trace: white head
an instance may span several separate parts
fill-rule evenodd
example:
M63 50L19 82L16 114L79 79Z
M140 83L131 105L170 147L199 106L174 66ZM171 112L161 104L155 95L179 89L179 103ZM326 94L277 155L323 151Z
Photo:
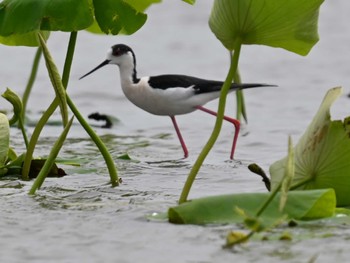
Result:
M120 70L124 70L131 71L130 73L132 77L136 79L136 60L135 55L133 51L129 46L122 44L116 44L109 49L107 53L107 57L105 61L104 61L99 65L95 68L80 78L81 79L87 76L106 65L110 64L114 64L120 66Z

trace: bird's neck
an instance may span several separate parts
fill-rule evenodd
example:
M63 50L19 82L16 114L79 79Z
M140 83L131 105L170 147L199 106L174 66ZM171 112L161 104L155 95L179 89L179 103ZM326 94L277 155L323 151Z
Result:
M139 80L137 77L136 64L135 60L127 60L129 61L125 61L119 66L120 72L120 78L122 86L122 87L126 87L139 82Z

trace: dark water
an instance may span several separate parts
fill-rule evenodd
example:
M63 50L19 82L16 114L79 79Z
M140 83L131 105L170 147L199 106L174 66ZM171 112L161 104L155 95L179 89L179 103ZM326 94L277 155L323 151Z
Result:
M70 175L61 179L47 179L35 198L27 195L31 182L1 181L1 185L8 184L13 187L0 188L1 262L218 262L307 262L317 255L316 262L345 261L349 256L347 243L350 236L348 228L322 228L318 231L301 228L294 231L314 237L289 242L273 241L265 242L253 241L234 251L221 249L226 233L237 226L203 227L174 225L147 221L145 215L166 211L169 206L175 205L189 170L213 129L214 118L201 112L179 117L178 121L190 151L190 158L183 160L181 149L169 118L150 115L138 109L125 99L119 85L119 76L116 66L106 67L83 81L78 81L79 77L104 60L106 51L112 44L125 43L132 46L137 56L139 74L183 73L206 78L223 79L228 69L228 57L225 50L206 26L211 5L211 1L200 1L193 7L178 1L168 1L150 8L148 24L133 36L96 36L85 32L79 33L77 47L69 89L69 94L85 116L96 111L112 115L121 121L110 130L96 129L106 143L116 161L123 184L117 188L111 188L107 183L109 178L103 160L80 126L74 125L59 158L73 159L80 163L81 167L63 166ZM348 14L349 2L337 0L325 2L321 9L319 30L321 39L306 58L282 50L259 46L247 46L242 49L240 68L244 82L260 82L278 84L278 88L255 89L246 92L249 122L244 128L238 143L235 161L228 161L234 127L225 123L217 143L202 168L192 190L190 198L227 193L266 191L259 179L245 168L250 162L257 162L267 171L270 164L285 155L288 135L292 135L295 143L314 115L325 93L329 88L339 85L344 86L344 93L331 110L335 119L349 115L349 59L350 28ZM2 59L1 90L8 86L19 93L23 91L35 49L0 46L0 52ZM42 62L29 105L30 117L35 120L53 99L53 93ZM53 33L50 39L49 46L58 65L62 66L68 35L64 33ZM35 156L46 156L61 128L50 126L44 130L42 141ZM19 131L12 129L12 145L18 153L24 150ZM235 98L231 95L228 100L227 115L235 115ZM116 158L127 152L134 161L124 161ZM216 109L217 101L207 104L209 108ZM0 108L10 108L2 99Z

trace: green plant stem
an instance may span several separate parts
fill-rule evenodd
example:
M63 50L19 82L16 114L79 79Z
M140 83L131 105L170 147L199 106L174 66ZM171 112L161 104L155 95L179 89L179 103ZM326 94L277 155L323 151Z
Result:
M77 37L77 32L71 32L67 50L64 67L63 70L62 79L62 83L65 88L66 89L67 89L70 75L71 67L73 59L75 48Z
M77 119L91 138L93 140L103 156L105 160L107 167L108 168L112 186L118 186L119 184L119 180L116 168L113 160L105 145L98 135L96 134L90 126L85 120L77 109L72 101L68 95L67 96L67 102L70 108Z
M33 131L32 135L28 144L27 150L22 169L22 180L29 180L29 174L31 162L35 148L41 132L47 122L58 106L59 102L58 98L56 97L39 120ZM67 51L62 78L62 83L65 88L67 88L73 56L74 54L75 45L77 37L77 32L71 32L68 46Z
M22 133L23 138L25 143L26 149L28 149L29 143L28 144L28 139L25 129L22 117L21 115L18 120L18 126L20 129Z
M226 102L226 98L238 66L239 57L242 43L240 39L238 39L235 45L234 52L231 62L230 68L228 74L224 83L220 94L219 103L215 125L212 133L208 141L204 147L199 155L188 176L179 199L179 204L186 202L191 188L197 174L209 152L211 150L217 139L221 130L225 109Z
M100 151L104 158L110 175L111 181L112 186L119 186L119 180L116 168L112 158L109 153L106 147L102 141L88 124L77 109L67 94L67 101L68 105L77 119L89 135L96 145ZM59 105L59 101L57 96L45 112L40 119L33 132L26 155L22 170L22 180L29 180L29 174L30 166L34 150L39 137L42 130L44 126L47 122L50 117L54 112ZM71 34L68 46L64 68L62 76L62 83L65 88L67 88L68 84L71 66L74 54L75 45L77 37L77 32L71 32Z
M74 118L70 118L72 119L68 122L63 131L57 140L52 148L50 153L45 162L37 177L32 186L29 192L31 195L35 194L36 190L40 188L45 179L52 168L55 162L55 160L64 142L72 124Z
M41 47L38 47L34 58L31 72L24 92L22 98L23 109L22 113L20 117L22 120L23 125L25 123L25 119L26 109L30 93L31 93L32 88L35 81L39 65L40 59L41 59L42 51Z
M79 122L83 127L90 137L94 142L100 151L105 161L110 175L111 181L112 186L119 186L119 180L116 167L112 158L108 150L103 142L90 126L85 120L76 107L73 102L67 94L67 101L68 105ZM75 49L75 45L77 37L77 32L72 32L69 42L66 57L66 61L64 65L64 69L62 77L62 83L65 88L68 84L70 71Z
M65 89L67 88L63 86L62 82L62 78L58 70L50 53L45 40L42 35L38 32L38 38L40 43L43 50L43 53L47 70L52 86L55 92L56 96L59 100L59 104L60 110L63 126L64 127L67 125L68 121L68 107L66 99L66 94Z
M34 129L31 137L29 143L25 157L22 169L22 180L29 180L29 174L31 162L33 155L34 150L41 132L43 128L47 122L50 117L54 112L58 106L59 102L57 98L55 98L43 115L42 115Z
M282 182L281 182L276 189L272 192L271 193L269 196L269 198L265 201L256 214L256 217L259 217L264 211L272 201L277 194L280 190L282 185Z
M243 90L237 90L236 93L236 119L240 121L241 121L241 116L247 123L247 117L245 105L244 94ZM235 74L233 79L235 83L242 83L241 78L238 67L237 70Z
M265 202L260 208L256 214L256 217L258 217L261 215L268 205L269 205L276 195L280 190L281 189L283 180L279 183L279 184L277 188L270 194L268 199ZM303 180L296 184L291 186L290 189L290 190L294 190L307 183L313 180L311 177L309 178L305 178L307 179Z

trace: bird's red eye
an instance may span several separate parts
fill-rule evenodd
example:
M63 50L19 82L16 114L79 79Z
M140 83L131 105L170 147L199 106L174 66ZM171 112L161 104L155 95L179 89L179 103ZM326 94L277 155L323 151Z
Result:
M120 53L120 49L114 49L113 51L113 55L116 56L120 56L121 52Z

